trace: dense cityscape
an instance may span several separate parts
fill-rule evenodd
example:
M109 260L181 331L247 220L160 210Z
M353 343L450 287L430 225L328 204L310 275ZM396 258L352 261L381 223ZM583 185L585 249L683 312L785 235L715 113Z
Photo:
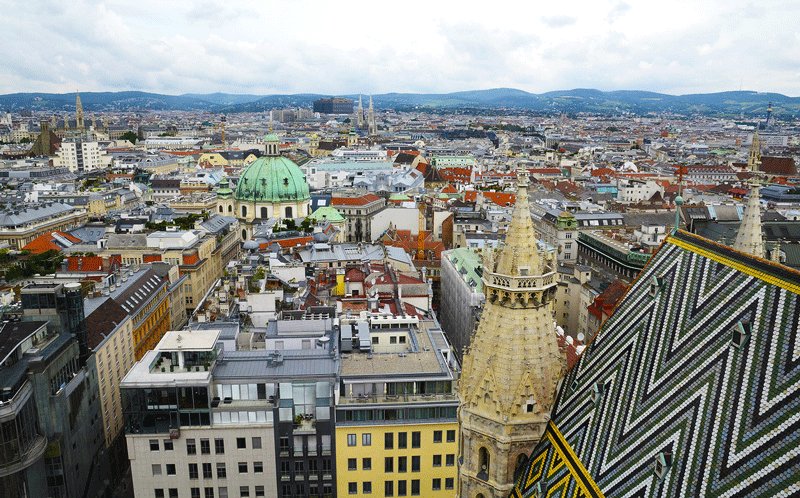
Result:
M800 121L781 118L769 104L759 116L619 115L397 111L368 96L321 98L306 107L227 115L202 111L95 112L76 95L68 113L22 110L2 113L0 124L2 323L1 354L2 497L136 496L147 497L347 496L541 496L557 488L581 496L621 496L647 489L647 496L789 496L775 490L797 490L798 384L791 344L797 344L800 278ZM766 458L764 467L717 470L730 457L705 434L740 430L740 424L770 440L746 443L751 459ZM780 373L765 399L739 399L738 391L757 387ZM619 456L590 457L604 438L614 437ZM760 420L732 417L756 403Z
M493 2L403 0L399 2L284 0L71 0L0 1L0 466L1 498L800 498L800 34L800 1L775 0Z

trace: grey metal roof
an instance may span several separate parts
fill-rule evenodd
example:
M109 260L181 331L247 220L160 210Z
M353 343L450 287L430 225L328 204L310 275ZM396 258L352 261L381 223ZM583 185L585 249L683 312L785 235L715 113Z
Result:
M296 379L307 377L335 377L338 370L337 361L327 352L321 352L317 350L288 350L279 352L282 361L277 362L269 360L274 357L276 351L259 350L257 351L240 351L224 352L221 361L217 361L213 371L213 376L215 380L287 378Z
M66 204L55 202L26 205L6 205L4 209L0 209L0 226L5 227L12 227L29 224L36 221L43 220L64 215L76 209L75 207Z

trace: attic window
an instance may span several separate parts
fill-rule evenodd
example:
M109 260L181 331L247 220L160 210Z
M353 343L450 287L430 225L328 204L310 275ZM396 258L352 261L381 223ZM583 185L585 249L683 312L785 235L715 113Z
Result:
M576 379L575 381L573 381L570 387L573 392L577 390L579 386L579 385Z
M731 332L732 333L731 342L734 347L738 349L744 345L747 341L749 337L751 330L751 326L750 322L744 321L739 321L733 328Z
M596 382L592 388L592 399L593 403L597 404L602 398L605 393L606 389L606 383Z
M664 284L664 278L660 276L654 276L650 284L649 292L652 297L656 297L663 288Z
M659 479L663 479L669 469L672 465L673 461L673 457L672 452L666 451L668 452L660 452L656 457L654 466L654 470L655 474Z

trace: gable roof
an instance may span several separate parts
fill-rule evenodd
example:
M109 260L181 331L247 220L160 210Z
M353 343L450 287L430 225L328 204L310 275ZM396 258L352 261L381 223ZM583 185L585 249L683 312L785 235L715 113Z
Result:
M725 496L772 497L796 485L797 448L800 444L800 364L791 353L800 325L800 272L735 250L681 230L667 238L561 384L546 432L533 451L512 496L531 496L541 484L569 481L586 496L645 496L654 497Z

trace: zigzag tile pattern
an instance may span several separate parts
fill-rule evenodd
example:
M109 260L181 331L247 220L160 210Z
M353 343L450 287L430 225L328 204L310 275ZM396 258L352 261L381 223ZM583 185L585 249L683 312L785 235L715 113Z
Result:
M691 497L755 497L800 496L800 294L794 292L798 276L753 258L753 270L741 271L748 259L740 253L709 245L691 235L680 233L668 240L655 255L578 363L562 382L547 433L533 451L526 469L519 477L512 496ZM567 465L571 454L583 466ZM596 493L586 482L596 485Z

